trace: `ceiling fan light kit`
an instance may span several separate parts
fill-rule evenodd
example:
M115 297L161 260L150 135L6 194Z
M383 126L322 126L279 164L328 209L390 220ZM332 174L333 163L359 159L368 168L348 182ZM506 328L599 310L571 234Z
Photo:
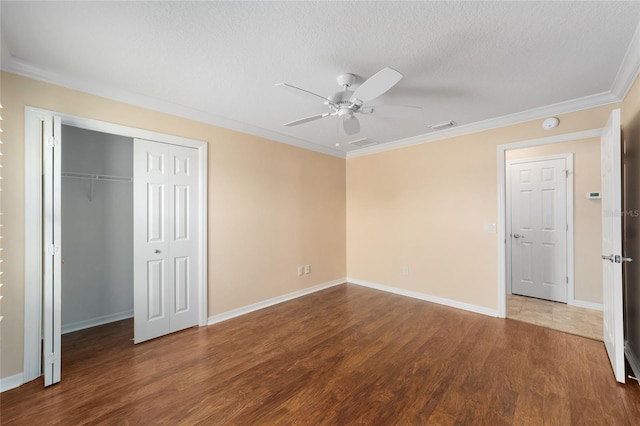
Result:
M329 109L328 113L314 115L283 124L288 127L296 126L330 116L336 116L342 120L342 126L345 133L351 136L360 132L360 124L356 114L378 115L384 116L385 112L391 116L398 116L410 110L421 110L422 107L397 105L388 105L372 107L363 105L368 102L377 98L391 89L404 75L392 68L386 67L379 71L364 82L354 91L348 90L356 81L356 75L347 73L339 75L336 80L343 90L326 97L286 83L280 83L276 85L305 96L324 99L324 103Z

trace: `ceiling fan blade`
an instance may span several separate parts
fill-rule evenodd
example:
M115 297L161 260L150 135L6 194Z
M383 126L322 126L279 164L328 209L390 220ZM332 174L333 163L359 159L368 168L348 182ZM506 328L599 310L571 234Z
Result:
M290 127L306 123L332 115L333 114L327 113L323 114L320 114L312 116L311 116L297 120L284 124L284 126L289 127Z
M372 106L371 108L363 109L363 113L366 110L371 110L370 114L374 116L403 119L421 121L425 120L424 114L424 110L422 107L405 105L380 105L376 106Z
M286 83L277 83L276 86L278 86L298 95L307 96L312 96L315 98L319 98L323 100L325 102L329 100L327 98L320 95L301 88L296 87Z
M351 117L345 118L343 120L343 128L346 134L351 136L356 134L360 132L360 124L358 119L354 116L349 116Z
M386 67L375 74L368 79L357 88L351 98L349 102L362 104L376 98L391 89L403 76L400 72L388 67Z

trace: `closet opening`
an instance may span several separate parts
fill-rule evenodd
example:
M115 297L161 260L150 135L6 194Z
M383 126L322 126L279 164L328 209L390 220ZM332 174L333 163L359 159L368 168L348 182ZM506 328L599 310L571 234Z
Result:
M133 289L133 138L95 131L62 124L61 163L61 238L62 242L61 259L61 330L64 334L134 317Z
M48 386L61 381L61 334L76 331L86 351L72 351L80 359L85 359L98 349L99 337L93 339L92 327L126 318L120 323L136 343L162 336L185 328L208 323L207 296L207 142L25 106L25 214L24 383L44 375L44 385ZM147 247L151 244L164 243L162 248Z

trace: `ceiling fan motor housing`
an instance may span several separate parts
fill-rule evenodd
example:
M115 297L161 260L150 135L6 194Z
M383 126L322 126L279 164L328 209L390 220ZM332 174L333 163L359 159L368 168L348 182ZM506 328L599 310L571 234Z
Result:
M348 87L355 83L356 79L355 75L353 74L346 73L338 76L337 79L338 84L343 87Z

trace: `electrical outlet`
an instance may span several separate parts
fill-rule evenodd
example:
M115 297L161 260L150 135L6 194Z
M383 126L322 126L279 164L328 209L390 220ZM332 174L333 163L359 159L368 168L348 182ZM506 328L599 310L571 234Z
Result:
M304 270L303 266L298 266L297 271L298 276L302 276L304 274Z
M310 265L305 265L304 269L304 273L307 274L309 274L311 271Z

